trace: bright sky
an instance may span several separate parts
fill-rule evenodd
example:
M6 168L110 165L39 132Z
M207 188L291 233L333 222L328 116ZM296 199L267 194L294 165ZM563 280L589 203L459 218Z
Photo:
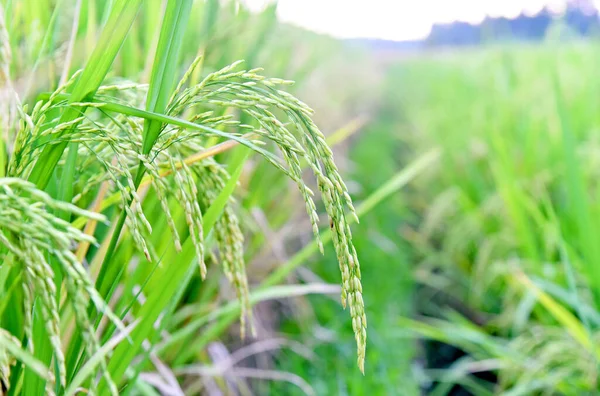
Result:
M433 24L437 22L450 22L456 20L472 22L479 22L487 15L513 17L524 11L533 15L546 5L558 10L564 8L564 0L279 0L278 13L280 20L302 26L311 30L343 38L365 37L392 40L410 40L423 38L427 36ZM253 9L259 9L272 0L245 0ZM595 4L600 5L600 0L594 0Z

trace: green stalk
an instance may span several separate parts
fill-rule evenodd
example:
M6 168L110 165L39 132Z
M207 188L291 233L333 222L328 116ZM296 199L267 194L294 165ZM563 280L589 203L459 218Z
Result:
M174 88L181 45L189 17L192 4L192 0L170 0L167 5L153 67L147 99L146 110L159 113L165 113L166 107ZM144 127L143 154L149 154L164 124L157 120L146 120Z

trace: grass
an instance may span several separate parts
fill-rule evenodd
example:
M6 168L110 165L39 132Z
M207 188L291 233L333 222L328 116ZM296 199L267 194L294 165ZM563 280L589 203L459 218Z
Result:
M80 0L71 8L65 1L1 1L0 46L0 382L7 394L76 394L79 386L95 394L196 394L216 389L224 393L373 394L577 395L597 393L599 304L598 262L598 114L597 45L596 41L484 47L421 55L377 64L377 57L334 40L277 23L275 4L254 15L234 2L171 0L124 1ZM296 95L316 105L315 115ZM342 311L338 294L351 313ZM369 318L367 350L365 313Z

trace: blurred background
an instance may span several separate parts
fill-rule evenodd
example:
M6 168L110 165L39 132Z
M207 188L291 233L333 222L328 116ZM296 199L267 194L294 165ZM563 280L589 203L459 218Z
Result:
M219 368L180 380L186 394L377 395L581 395L598 393L600 296L600 41L599 1L487 0L355 0L205 1L195 1L183 51L184 65L203 52L205 73L244 58L247 68L264 67L266 75L295 80L290 91L314 108L316 122L326 135L359 210L361 224L353 226L354 240L362 265L364 296L369 325L365 376L357 370L351 320L339 302L339 269L331 245L322 257L312 241L311 228L299 193L282 174L254 156L242 174L238 195L251 287L257 290L265 284L313 285L310 295L291 286L255 305L256 339L240 341L237 314L210 318L211 305L232 299L225 282L212 275L204 284L195 278L174 323L196 323L191 331L159 350L172 369L196 361ZM19 95L31 104L37 93L57 87L74 15L79 15L72 70L87 60L103 18L104 1L73 1L72 15L53 14L54 1L2 1L15 17L7 21L13 46L12 72ZM148 82L163 0L147 0L118 58L111 77ZM169 395L169 379L151 371L140 377Z

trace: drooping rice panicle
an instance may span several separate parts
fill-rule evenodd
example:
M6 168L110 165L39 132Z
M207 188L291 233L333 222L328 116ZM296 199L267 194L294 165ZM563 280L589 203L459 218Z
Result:
M334 243L342 275L342 302L349 305L358 348L358 365L363 372L366 343L366 318L360 280L360 266L352 241L351 231L346 219L345 208L349 209L351 215L356 217L356 212L345 184L333 159L333 153L326 143L324 137L310 118L313 110L292 96L275 88L279 84L288 83L282 80L267 79L257 74L258 70L236 70L239 62L210 74L196 86L183 90L179 96L173 100L169 110L172 115L182 115L188 107L204 102L214 106L237 108L255 120L261 126L253 132L275 143L281 151L288 166L288 172L297 184L302 194L319 247L322 251L322 246L318 234L318 218L311 192L303 181L299 156L307 161L317 180L330 221L333 225ZM300 141L268 108L275 108L290 117L288 121L300 135Z
M153 230L142 205L143 197L136 191L133 172L140 163L149 175L176 249L181 250L182 240L169 205L180 204L202 277L206 276L202 210L211 206L225 186L229 176L222 166L210 158L188 166L182 159L202 150L212 132L166 125L148 155L142 155L142 124L140 120L108 109L103 103L92 102L68 103L58 95L74 82L72 78L46 101L38 102L30 113L23 109L9 168L9 175L27 177L44 145L67 141L79 143L80 170L88 181L74 197L76 203L89 194L102 182L110 180L111 190L119 194L122 210L126 211L126 224L136 247L149 260L157 260L158 256L148 237ZM363 371L366 340L366 320L360 280L360 269L346 215L346 209L355 214L349 195L322 134L310 119L313 110L292 96L276 88L288 81L264 78L258 70L239 70L239 62L210 74L198 84L185 88L190 76L199 63L198 58L184 76L173 94L167 110L167 116L182 118L205 127L222 130L243 140L241 131L276 145L286 166L275 157L260 153L293 180L301 193L320 251L323 247L319 235L319 218L313 192L303 180L303 161L315 176L332 227L334 245L342 273L342 302L349 307L358 348L358 365ZM56 257L66 278L67 292L89 356L100 347L87 313L86 303L90 301L120 326L119 320L113 315L93 286L86 271L70 252L72 242L94 240L59 219L36 212L41 224L57 231L50 240L36 226L26 229L10 229L11 236L34 238L36 252L47 251ZM217 257L225 275L234 288L241 305L241 331L243 336L249 321L253 333L248 281L244 261L244 238L231 199L214 225L214 233L219 253ZM147 86L126 83L99 87L98 96L111 95L110 100L130 106L140 106ZM19 189L44 203L45 207L97 219L102 218L68 204L53 200L28 185L17 185ZM54 295L49 283L40 283L41 274L49 275L47 267L41 272L39 259L33 260L25 254L22 258L38 268L29 272L27 283L39 283L46 288L27 289L32 299ZM67 108L88 110L80 116L63 123L54 115ZM56 333L56 307L49 305L44 308L49 324L49 333ZM255 125L241 125L230 109L245 114ZM116 390L102 361L99 367L111 389ZM172 175L164 179L160 171L166 167ZM31 309L31 301L26 301L26 309ZM18 244L13 247L20 251L24 249ZM63 358L56 352L58 364Z
M73 242L94 242L93 238L72 227L70 223L52 215L52 211L66 211L78 216L81 215L99 221L106 220L103 216L80 209L70 204L55 200L26 181L16 178L0 178L0 237L0 245L8 249L23 267L23 279L25 322L25 332L28 336L30 352L35 350L32 325L33 298L39 301L46 328L60 375L59 381L63 386L66 381L65 359L62 350L59 326L59 312L53 271L46 258L47 253L57 261L67 282L68 298L73 304L77 322L91 354L98 350L99 342L87 316L87 308L90 301L120 328L124 327L98 295L86 271L71 250Z

